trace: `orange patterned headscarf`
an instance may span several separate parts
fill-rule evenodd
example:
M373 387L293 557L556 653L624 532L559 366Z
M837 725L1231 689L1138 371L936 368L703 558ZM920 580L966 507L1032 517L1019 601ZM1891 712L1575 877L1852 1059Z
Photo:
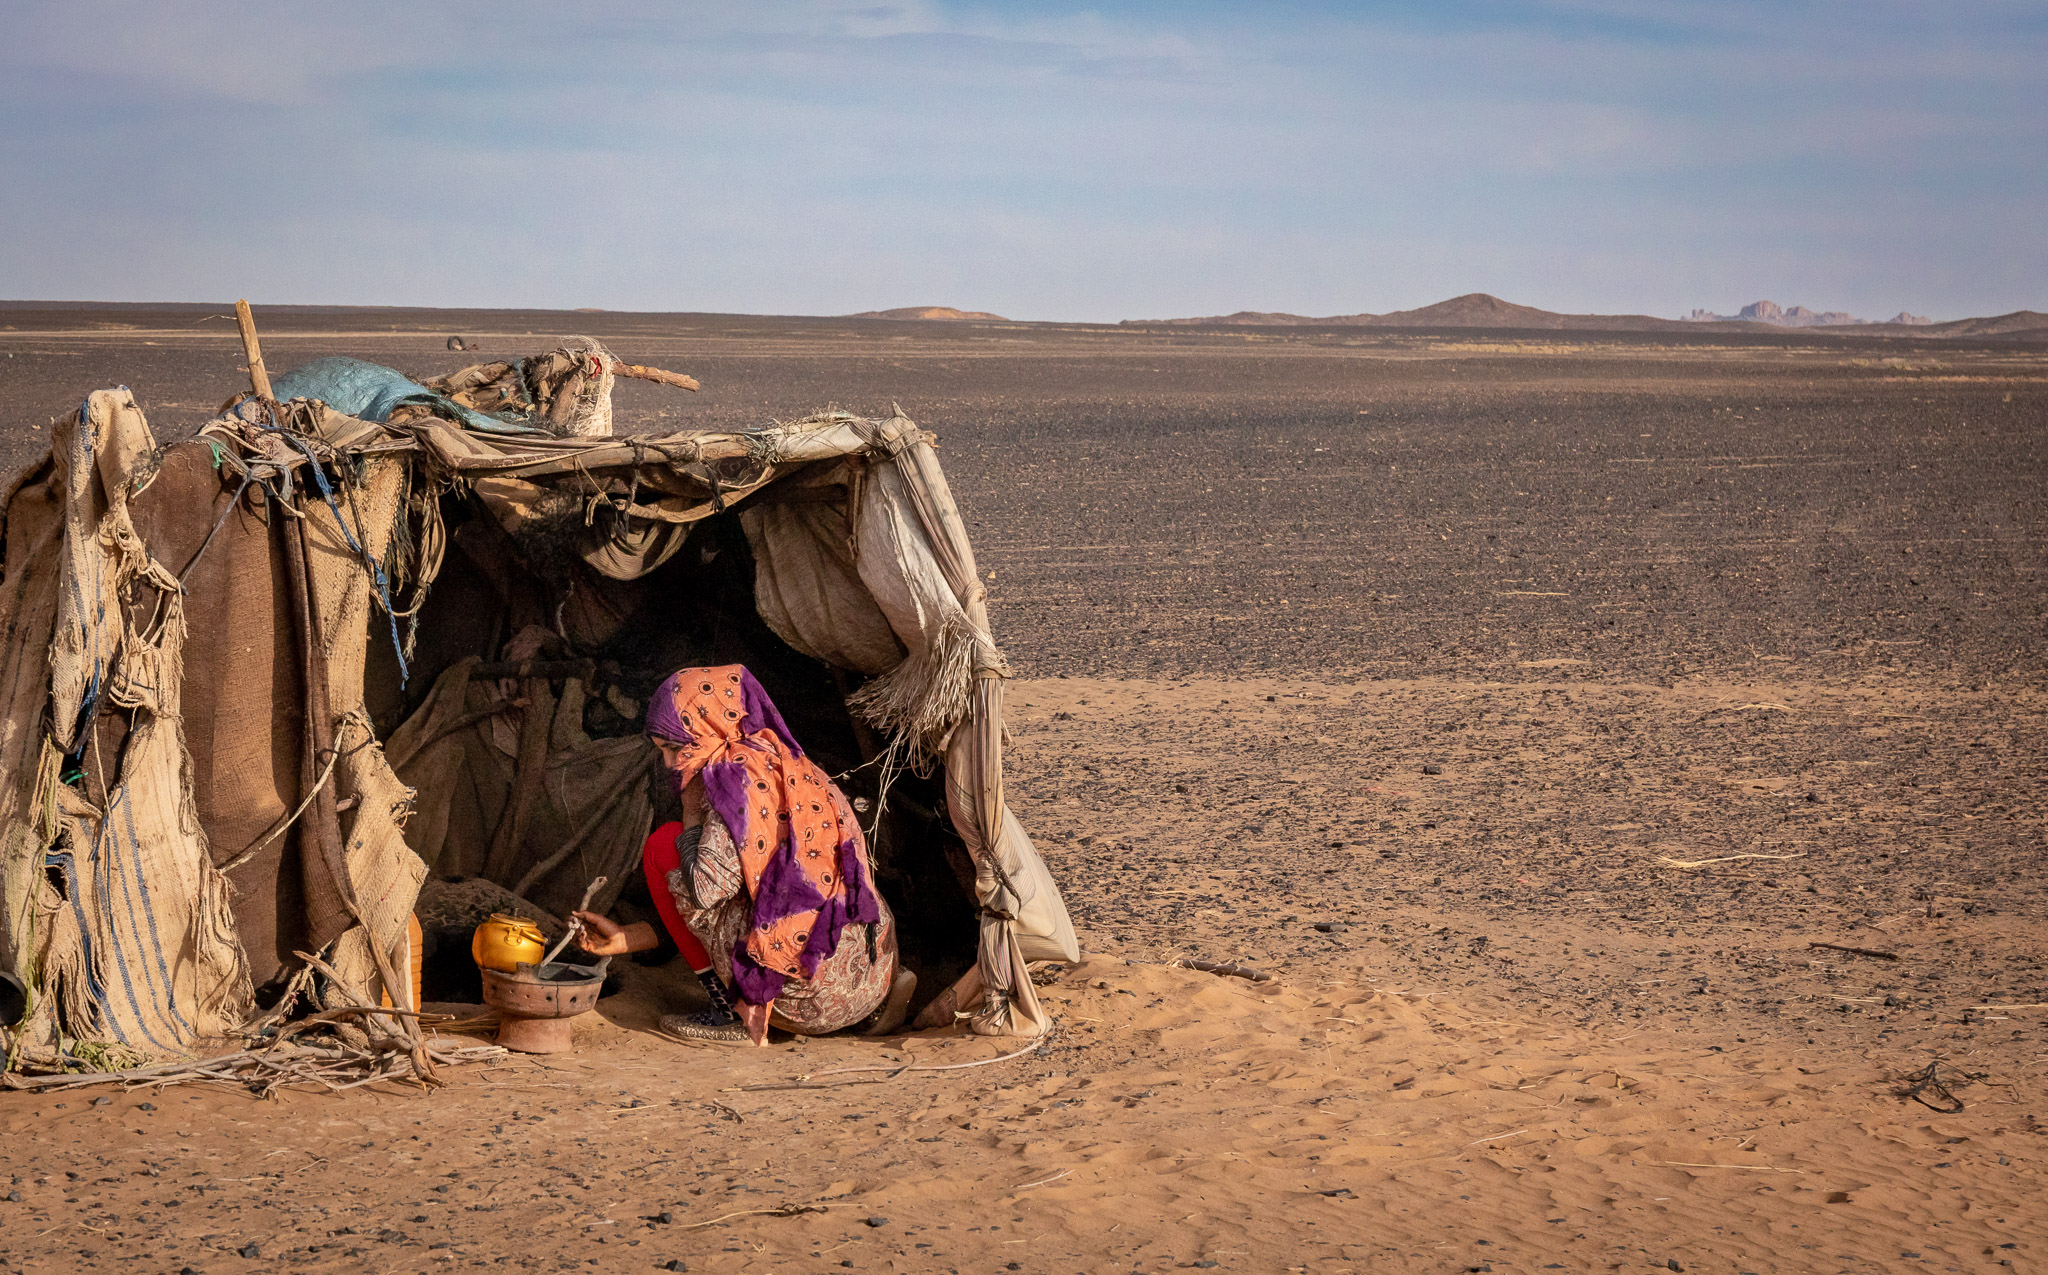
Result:
M733 979L743 999L759 1005L773 1001L786 977L808 978L837 947L846 924L877 922L881 913L863 865L863 835L843 797L819 767L806 756L765 691L742 665L681 669L665 681L648 704L646 731L682 748L675 774L683 787L701 774L707 799L731 833L754 910L752 924L733 952Z

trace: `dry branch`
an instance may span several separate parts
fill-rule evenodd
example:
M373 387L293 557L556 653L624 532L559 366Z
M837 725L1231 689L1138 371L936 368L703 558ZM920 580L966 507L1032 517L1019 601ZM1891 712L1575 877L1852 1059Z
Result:
M693 391L698 391L701 387L697 380L686 375L648 366L623 363L614 363L613 370L616 375L653 382Z
M757 1216L791 1217L809 1213L824 1213L830 1206L824 1204L802 1205L791 1204L768 1209L743 1210L725 1214L700 1222L685 1224L679 1230L697 1229L740 1217Z
M338 1091L386 1079L411 1079L413 1071L409 1045L397 1044L375 1049L335 1045L283 1045L115 1071L28 1076L15 1073L0 1074L0 1087L32 1091L74 1088L100 1084L119 1084L129 1089L195 1082L229 1082L266 1096L283 1087L312 1086ZM494 1045L451 1046L429 1041L423 1047L435 1063L454 1066L504 1057L507 1051Z
M1271 973L1240 964L1210 961L1191 958L1173 960L1172 965L1217 975L1243 978L1255 982L1274 981L1276 976Z
M1820 949L1840 952L1885 960L1895 961L1901 959L1897 953L1824 942L1809 942L1809 949Z
M737 1086L729 1091L746 1092L769 1090L822 1088L855 1083L876 1083L880 1080L892 1079L907 1072L941 1072L981 1067L1014 1059L1039 1049L1051 1039L1047 1034L1022 1048L996 1057L951 1064L907 1064L896 1066L877 1066L838 1068L815 1074L820 1077L873 1073L887 1073L876 1080L831 1080L814 1082L811 1074L799 1076L794 1081L776 1082Z
M1660 856L1659 861L1668 866L1684 869L1694 869L1714 864L1744 860L1787 860L1805 857L1804 852L1796 854L1780 855L1748 853L1689 861Z
M601 874L590 882L577 907L568 916L565 932L551 949L543 956L542 966L553 963L574 937L581 933L585 927L576 914L588 909L595 894L609 879Z

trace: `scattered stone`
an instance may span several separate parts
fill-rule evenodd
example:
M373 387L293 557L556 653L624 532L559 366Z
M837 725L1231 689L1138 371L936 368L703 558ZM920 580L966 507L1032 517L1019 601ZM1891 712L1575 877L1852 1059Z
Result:
M888 1218L879 1216L870 1216L864 1219L864 1224L871 1228L878 1228L887 1224L889 1220Z
M261 1257L261 1253L259 1243L251 1242L237 1251L241 1257L253 1260Z
M1348 924L1343 922L1330 921L1314 923L1313 927L1316 931L1329 934L1340 933L1349 929Z
M1442 765L1432 764L1426 764L1422 766L1422 773L1426 775L1441 775L1443 771Z

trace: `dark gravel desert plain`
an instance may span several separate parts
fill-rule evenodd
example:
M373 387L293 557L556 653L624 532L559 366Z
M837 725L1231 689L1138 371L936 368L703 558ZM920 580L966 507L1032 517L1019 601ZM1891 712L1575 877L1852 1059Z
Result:
M701 394L621 383L621 430L752 427L830 407L907 414L938 436L1011 664L1009 795L1060 880L1088 957L1042 975L1057 1031L1037 1049L950 1033L787 1042L759 1052L685 1046L651 1034L665 991L650 972L604 1003L574 1053L451 1072L449 1087L255 1097L219 1087L0 1094L0 1269L234 1272L450 1269L776 1271L2038 1271L2048 1261L2048 343L1773 331L1674 333L1068 325L593 313L257 308L271 370L343 353L430 375L592 334L624 358L698 376ZM28 462L89 390L130 385L161 440L184 436L246 382L226 306L0 307L0 463ZM1260 983L1175 966L1183 958L1246 964L1276 976Z

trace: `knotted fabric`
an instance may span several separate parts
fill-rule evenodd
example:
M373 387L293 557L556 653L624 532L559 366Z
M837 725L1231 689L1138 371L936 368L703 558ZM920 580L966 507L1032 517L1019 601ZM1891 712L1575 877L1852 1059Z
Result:
M707 802L730 831L753 908L752 925L733 949L732 978L742 998L755 1004L768 1004L780 993L785 977L811 978L821 960L836 950L846 924L878 922L881 911L862 865L862 834L843 799L835 800L831 780L803 752L764 689L742 665L681 669L664 682L649 702L645 730L683 750L674 771L680 788L702 775Z

